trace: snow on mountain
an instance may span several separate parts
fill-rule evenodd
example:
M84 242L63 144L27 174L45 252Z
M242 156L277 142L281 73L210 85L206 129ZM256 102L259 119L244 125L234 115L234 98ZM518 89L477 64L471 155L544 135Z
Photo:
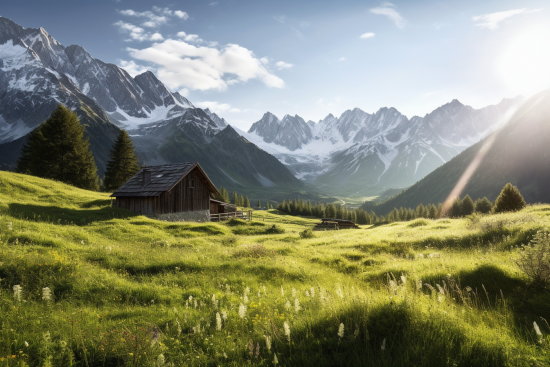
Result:
M291 118L287 115L283 120L268 112L243 135L252 142L275 155L299 178L330 188L336 188L354 194L370 195L389 188L408 187L502 125L509 113L518 107L522 99L503 99L500 104L476 110L455 100L438 108L424 117L415 116L409 119L394 108L382 108L372 115L357 108L346 111L338 118L330 115L316 123L306 123L299 115Z

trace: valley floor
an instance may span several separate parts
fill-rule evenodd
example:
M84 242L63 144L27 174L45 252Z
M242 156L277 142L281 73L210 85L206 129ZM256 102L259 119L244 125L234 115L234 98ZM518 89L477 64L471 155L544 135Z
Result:
M521 248L540 230L550 227L550 205L534 205L516 213L461 219L419 220L350 230L313 232L313 237L307 232L318 220L282 215L275 210L254 212L254 222L202 223L175 223L161 222L111 207L108 195L76 189L56 182L0 171L0 366L340 366L546 366L550 364L550 292L532 286L516 264ZM538 335L532 323L536 322L542 335Z

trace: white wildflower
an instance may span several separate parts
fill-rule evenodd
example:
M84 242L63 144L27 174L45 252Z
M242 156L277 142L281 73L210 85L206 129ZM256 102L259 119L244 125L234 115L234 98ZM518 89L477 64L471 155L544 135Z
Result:
M342 338L344 335L344 324L342 323L340 323L339 327L338 334L337 334L339 338Z
M315 291L314 287L311 287L310 292L311 297L314 298L315 296Z
M290 328L288 322L285 321L283 327L284 325L284 334L286 335L289 342L290 344L290 335L291 333Z
M538 325L536 322L533 322L533 325L536 333L538 337L542 337L542 334Z
M293 287L292 289L292 297L295 298L296 296L296 291Z
M289 300L288 299L285 305L286 310L289 311L291 310L291 305Z
M15 285L13 286L14 296L15 300L20 301L22 300L22 287L19 285Z
M243 299L245 303L248 303L249 300L246 293L245 292Z
M406 279L404 275L401 275L400 278L403 285L407 284L406 283Z
M271 349L271 340L270 336L265 336L264 334L264 337L266 341L266 347L269 352Z
M274 354L273 364L276 365L278 364L278 361L277 356L278 355Z
M284 290L282 285L281 287L281 293L284 298Z
M300 302L298 298L296 298L294 304L294 308L296 313L297 312L301 309Z
M259 299L261 296L260 290L259 289L257 295Z
M216 313L216 330L221 330L222 326L222 321L221 317L219 313Z
M239 307L239 309L238 313L241 319L245 319L244 318L246 315L246 306L241 303Z
M310 297L310 294L308 290L305 291L306 297Z
M26 340L24 343L26 347L29 347L29 344Z
M381 346L381 350L384 351L386 347L386 338L384 338Z
M52 293L49 287L46 287L42 289L42 298L44 301L49 302L52 300Z
M214 305L216 302L216 297L214 293L212 296L212 301Z
M160 354L157 358L156 362L156 366L159 367L164 366L165 364L165 358L163 354Z
M227 313L226 311L222 311L221 315L223 320L227 320Z
M185 306L187 310L189 307L189 302L187 299L186 304Z
M178 334L178 338L181 335L182 331L182 329L180 323L178 319L176 319L175 323L177 330Z

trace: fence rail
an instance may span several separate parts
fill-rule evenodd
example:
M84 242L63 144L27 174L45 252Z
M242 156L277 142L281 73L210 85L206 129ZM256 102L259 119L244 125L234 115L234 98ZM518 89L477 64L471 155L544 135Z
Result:
M210 216L210 221L213 222L218 222L228 220L233 218L237 218L250 221L252 220L252 211L237 211L235 212L226 213L212 214Z

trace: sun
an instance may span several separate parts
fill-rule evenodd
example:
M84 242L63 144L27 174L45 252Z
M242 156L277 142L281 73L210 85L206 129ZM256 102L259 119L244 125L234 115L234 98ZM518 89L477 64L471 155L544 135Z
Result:
M498 57L496 66L499 75L507 87L516 92L528 96L550 87L550 27L537 27L525 31L512 38L506 42L502 54Z

